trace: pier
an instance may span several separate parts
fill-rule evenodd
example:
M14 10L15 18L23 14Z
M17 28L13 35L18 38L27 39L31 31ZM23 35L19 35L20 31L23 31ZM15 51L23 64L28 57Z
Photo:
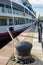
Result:
M21 64L17 64L13 62L10 60L14 55L15 54L14 51L15 53L14 47L14 43L18 42L17 41L18 38L18 41L26 41L32 43L33 47L31 51L31 54L35 56L38 60L35 60L37 61L31 64L27 64L30 65L43 65L43 51L42 53L43 49L43 45L42 47L43 43L39 43L38 40L38 32L37 25L35 25L37 26L33 25L28 28L15 38L13 39L15 40L13 40L6 45L1 49L0 50L0 65L19 65ZM43 39L43 33L42 35L42 41Z
M43 7L42 3L43 4L40 0L37 4L37 1L32 0L32 3L31 0L0 0L0 65L43 65L43 13L42 8L43 10L42 5Z

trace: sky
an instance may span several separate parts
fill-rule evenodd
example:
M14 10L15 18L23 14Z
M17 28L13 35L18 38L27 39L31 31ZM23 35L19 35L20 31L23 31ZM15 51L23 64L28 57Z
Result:
M36 13L37 18L39 14L42 15L43 13L43 0L29 0L29 1L32 5L33 9L37 12Z

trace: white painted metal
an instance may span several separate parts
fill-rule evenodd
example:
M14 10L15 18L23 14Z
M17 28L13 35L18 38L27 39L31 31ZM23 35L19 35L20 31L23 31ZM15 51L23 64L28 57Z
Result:
M13 27L14 29L14 31L20 30L29 26L33 24L32 23L28 23L28 24L16 25L4 26L0 26L0 33L4 33L8 32L7 29L8 28ZM33 25L35 23L34 21Z

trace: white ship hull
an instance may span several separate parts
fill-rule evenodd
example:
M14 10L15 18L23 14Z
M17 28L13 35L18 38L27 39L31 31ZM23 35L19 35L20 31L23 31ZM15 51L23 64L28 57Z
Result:
M7 38L9 37L9 33L8 34L7 27L9 29L10 27L13 27L13 30L11 32L15 36L17 34L25 30L27 28L32 25L32 23L29 24L24 24L24 25L12 25L12 26L2 26L2 27L0 27L0 40L4 39L4 38L6 39ZM34 24L34 23L33 24Z

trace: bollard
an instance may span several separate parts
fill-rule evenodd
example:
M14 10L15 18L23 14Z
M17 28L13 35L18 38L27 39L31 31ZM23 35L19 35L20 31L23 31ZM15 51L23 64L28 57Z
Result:
M39 27L39 23L38 21L38 25Z
M42 25L40 23L41 33L41 43L42 41Z
M41 23L39 27L38 28L39 37L38 35L39 39L38 37L40 43L41 41L42 43L42 28Z
M25 57L25 59L29 57L30 59L31 54L32 44L28 42L24 41L20 41L22 42L18 42L15 44L15 48L16 52L14 53L16 53L15 57L23 60Z
M42 25L40 23L41 31L41 35L42 33Z
M38 23L38 33L39 31L39 21Z
M39 36L38 35L39 39L38 37L40 43L41 41L41 28L39 26L38 30Z

